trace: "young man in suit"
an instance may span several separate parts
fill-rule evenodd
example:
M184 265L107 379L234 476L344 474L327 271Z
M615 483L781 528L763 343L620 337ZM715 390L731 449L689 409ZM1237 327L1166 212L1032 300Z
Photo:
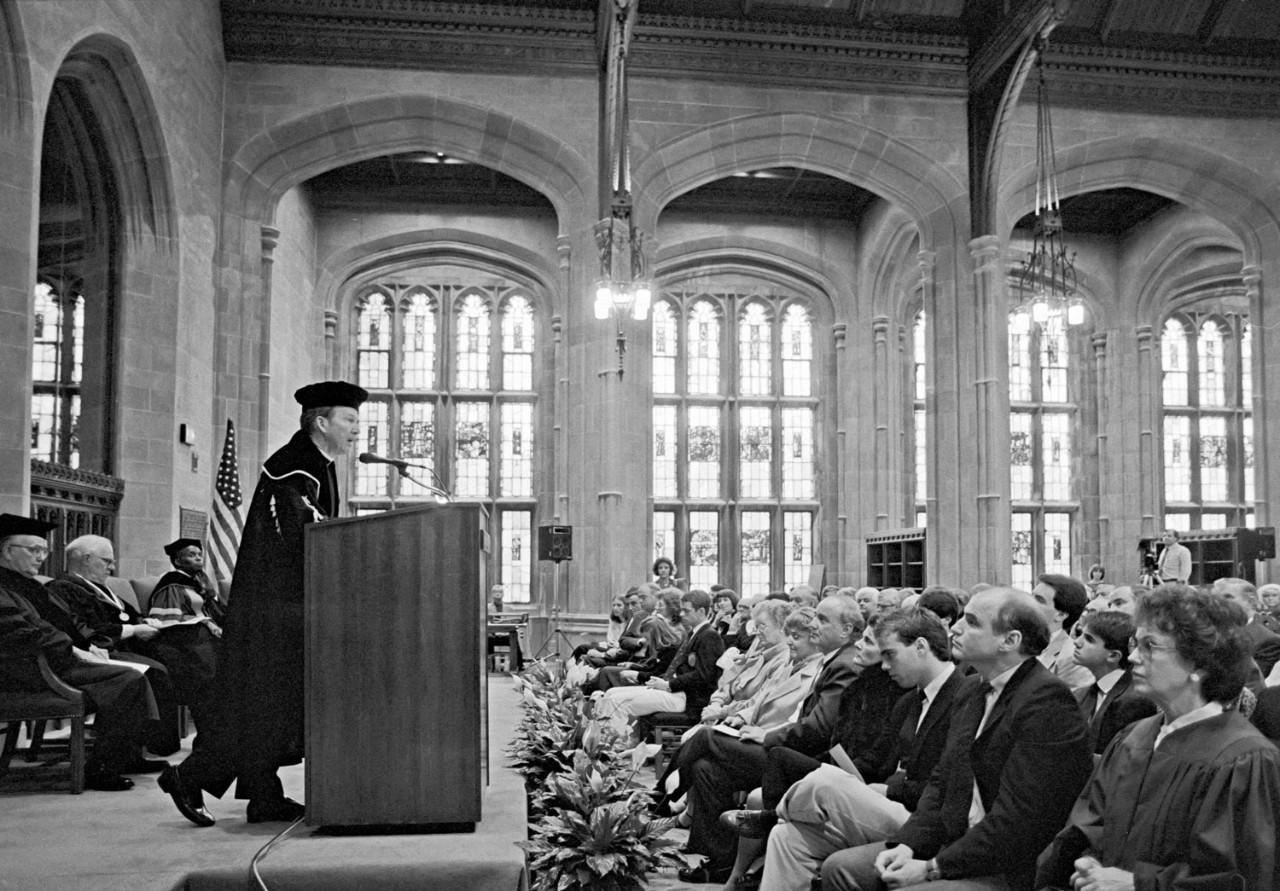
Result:
M891 678L908 691L899 698L879 739L870 749L853 757L861 780L832 765L818 765L783 794L776 810L777 825L769 833L770 813L766 810L755 819L739 817L740 832L748 836L764 828L769 838L762 887L779 891L807 891L826 857L842 849L881 840L899 828L911 814L944 750L955 700L978 683L976 677L960 675L951 661L948 631L938 618L926 610L915 608L886 613L876 628L882 666ZM770 777L766 772L766 805Z
M630 733L633 720L638 717L663 712L687 712L698 715L715 690L720 673L717 663L724 650L723 640L710 623L711 599L706 591L694 590L682 595L680 603L681 619L687 634L666 671L659 678L640 671L637 679L642 686L611 687L597 706L597 715L609 719L620 736ZM633 739L638 745L643 740Z
M780 744L813 755L825 752L837 718L842 695L859 674L854 645L865 624L856 599L836 593L823 599L817 607L818 638L824 662L810 694L803 700L794 720L766 732L756 727L744 728L740 738L711 734L706 755L689 766L691 788L688 799L693 821L686 851L707 856L706 864L679 870L679 880L692 883L724 882L728 877L736 854L737 833L719 822L719 815L731 807L733 793L752 789L759 785L767 763L766 748Z
M1133 618L1115 610L1085 614L1080 621L1080 632L1075 641L1074 656L1077 663L1090 671L1095 681L1091 685L1074 691L1081 706L1081 714L1089 726L1089 747L1094 756L1100 756L1117 732L1135 721L1153 715L1157 709L1151 699L1135 691L1128 659L1128 645L1135 632Z
M989 588L973 596L952 633L952 658L971 665L984 682L957 701L944 753L912 816L886 840L837 852L826 859L820 872L826 891L846 891L917 886L925 890L945 880L946 887L993 891L1032 886L1037 856L1065 822L1075 800L1092 770L1086 727L1071 691L1035 658L1048 643L1049 629L1041 609L1026 592L1010 588Z
M1071 632L1088 602L1088 592L1082 582L1069 576L1054 574L1042 574L1031 593L1045 617L1050 633L1049 643L1037 658L1048 669L1073 689L1088 685L1092 680L1089 673L1074 662Z

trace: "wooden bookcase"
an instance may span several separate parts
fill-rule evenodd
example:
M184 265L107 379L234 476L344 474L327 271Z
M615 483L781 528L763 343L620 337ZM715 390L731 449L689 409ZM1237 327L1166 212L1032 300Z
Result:
M1179 540L1191 552L1192 569L1189 581L1191 585L1209 585L1221 578L1241 578L1256 583L1256 560L1275 558L1275 527L1267 527L1255 529L1243 527L1228 527L1219 529L1203 529L1181 532ZM1140 539L1140 546L1161 551L1163 546L1158 539Z
M878 588L893 588L908 587L920 589L926 585L926 531L923 527L874 532L866 537L867 557L867 585Z

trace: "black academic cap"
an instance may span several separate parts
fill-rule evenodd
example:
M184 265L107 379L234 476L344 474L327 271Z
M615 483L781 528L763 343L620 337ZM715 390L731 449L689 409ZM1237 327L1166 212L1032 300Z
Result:
M203 551L204 547L202 540L191 538L180 538L166 545L163 549L167 556L171 558L175 556L184 549L191 546L195 546L199 548Z
M55 524L19 515L5 513L0 515L0 539L17 535L31 535L44 537L55 528Z
M294 397L304 410L325 407L349 407L357 409L368 399L368 392L363 388L345 381L325 381L307 385L295 391Z

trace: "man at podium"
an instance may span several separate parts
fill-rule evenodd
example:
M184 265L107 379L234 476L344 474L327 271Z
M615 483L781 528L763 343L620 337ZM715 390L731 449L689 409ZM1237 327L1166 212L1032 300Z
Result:
M301 407L300 430L266 461L249 509L232 582L215 687L215 715L209 733L201 732L201 745L183 763L160 774L159 784L186 818L198 826L212 826L215 818L204 808L202 789L220 798L235 781L237 798L248 799L247 822L293 821L304 814L304 806L284 796L277 769L301 761L304 749L304 533L306 525L338 515L339 497L334 461L350 453L358 442L359 408L369 395L362 387L343 381L329 381L307 385L293 394Z

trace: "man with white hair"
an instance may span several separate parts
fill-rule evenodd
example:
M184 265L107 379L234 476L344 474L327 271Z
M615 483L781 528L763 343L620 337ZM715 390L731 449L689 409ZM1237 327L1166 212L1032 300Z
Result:
M1259 587L1258 592L1262 605L1262 610L1266 615L1280 623L1280 584L1268 583ZM1276 630L1280 633L1280 627L1271 629Z
M1267 628L1258 620L1260 602L1255 586L1246 580L1238 578L1219 578L1212 584L1214 594L1237 603L1243 610L1248 618L1244 631L1253 644L1254 658L1264 678L1268 676L1274 667L1280 660L1280 636Z
M117 595L106 583L116 563L113 546L109 539L95 535L85 535L72 540L65 548L67 570L45 586L45 597L33 603L44 619L68 636L82 650L94 645L116 659L148 665L147 678L155 698L159 719L146 729L146 745L152 754L164 756L177 752L181 746L179 714L181 700L172 672L154 649L154 642L161 631L142 617L133 603ZM127 772L157 772L168 766L166 761L141 759Z

